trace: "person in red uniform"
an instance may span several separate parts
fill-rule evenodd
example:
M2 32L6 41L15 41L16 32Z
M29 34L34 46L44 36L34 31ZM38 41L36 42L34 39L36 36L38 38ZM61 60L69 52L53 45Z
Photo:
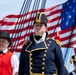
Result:
M1 31L0 34L0 75L18 75L18 70L19 62L17 57L14 53L10 52L11 51L7 49L11 46L12 43L9 33L5 31Z

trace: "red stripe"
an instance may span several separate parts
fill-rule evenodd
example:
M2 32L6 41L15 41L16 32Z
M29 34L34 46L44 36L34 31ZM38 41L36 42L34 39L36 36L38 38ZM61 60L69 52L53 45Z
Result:
M60 39L61 41L61 42L69 39L69 40L73 38L71 37L76 37L76 33L68 36L64 36L66 37Z
M57 17L50 20L48 20L48 24L49 23L56 21L60 19L60 16Z
M33 28L32 24L31 26L24 27L20 29L16 29L8 30L5 29L5 31L10 32L10 34L18 33L21 32L29 30L28 31L31 29L33 29ZM1 31L4 29L1 30L0 28L0 32ZM18 27L17 26L17 28L18 28Z
M47 17L50 16L54 15L55 14L59 13L63 10L62 9L58 9L58 10L53 11L48 14Z
M76 44L76 41L72 41L72 42L64 44L64 45L61 46L63 47L73 47L71 46Z
M55 25L48 27L48 31L50 31L56 28L56 27L60 27L60 24L56 25Z
M19 25L22 24L28 23L29 21L33 21L35 17L31 17L31 18L26 19L18 22L13 22L2 21L2 23L1 24L6 26L6 25L10 26L11 25L16 25L16 24L17 23L17 26L19 23Z
M64 30L61 31L60 35L70 31L72 30L72 27L68 28Z

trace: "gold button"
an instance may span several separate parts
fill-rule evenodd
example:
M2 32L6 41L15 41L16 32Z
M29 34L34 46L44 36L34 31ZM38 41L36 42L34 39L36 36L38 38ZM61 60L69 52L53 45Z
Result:
M43 62L42 64L44 65L46 63Z
M45 60L45 58L44 58L41 60Z
M46 50L43 52L47 52L47 50Z
M44 72L41 73L44 74Z
M44 67L41 68L44 70Z
M47 45L50 46L50 44Z
M51 43L51 41L48 42Z
M46 56L46 54L43 55Z

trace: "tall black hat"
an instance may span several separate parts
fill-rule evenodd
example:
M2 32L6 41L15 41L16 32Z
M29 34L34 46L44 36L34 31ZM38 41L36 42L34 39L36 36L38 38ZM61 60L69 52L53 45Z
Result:
M46 15L42 12L38 12L35 19L34 23L40 23L45 24L46 27L47 25L47 19Z
M1 31L3 32L0 32L0 38L4 38L7 39L10 44L9 45L10 47L12 43L9 33L5 31Z

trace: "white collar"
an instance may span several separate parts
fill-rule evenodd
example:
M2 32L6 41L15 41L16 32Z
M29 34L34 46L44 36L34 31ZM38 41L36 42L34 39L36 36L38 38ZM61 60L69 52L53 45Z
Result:
M8 49L6 49L2 51L4 52L2 53L6 53L8 50Z
M39 43L45 40L46 36L46 32L44 32L44 33L40 39L41 40L37 40L36 41L35 36L34 34L33 36L35 43Z

